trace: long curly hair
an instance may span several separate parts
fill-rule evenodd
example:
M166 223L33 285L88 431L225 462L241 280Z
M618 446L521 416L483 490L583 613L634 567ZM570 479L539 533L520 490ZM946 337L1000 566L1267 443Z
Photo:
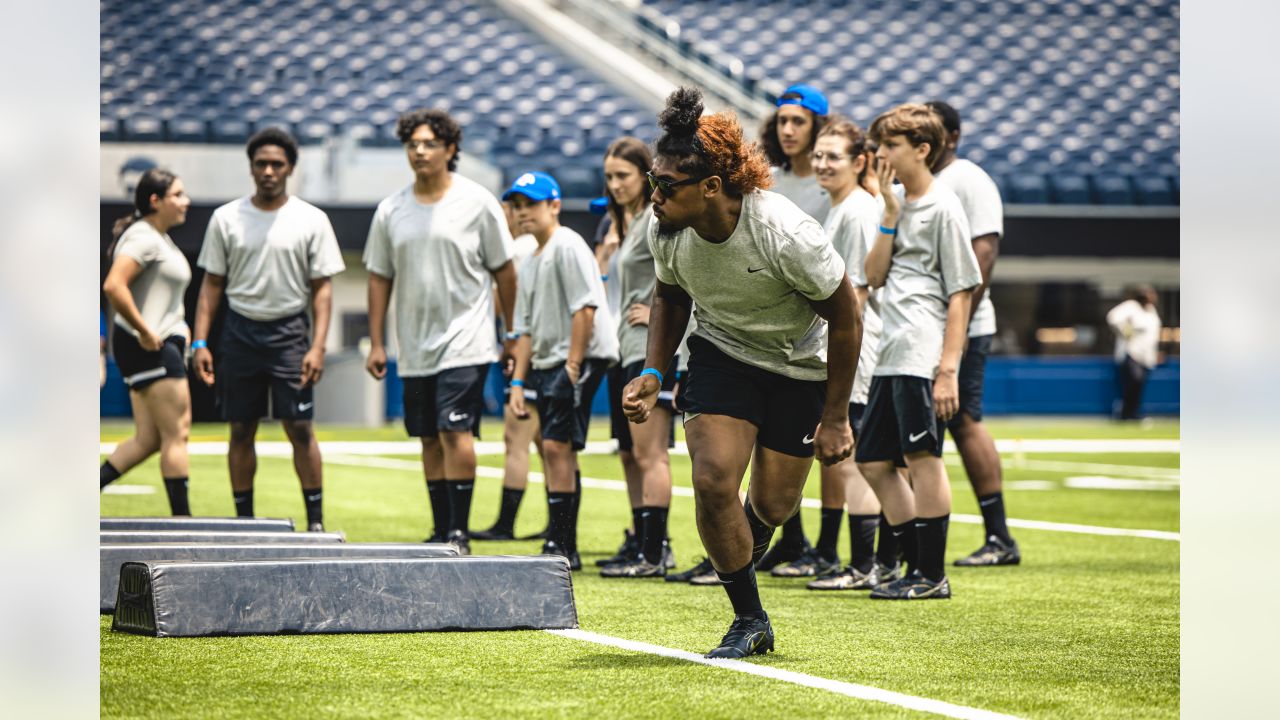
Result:
M680 87L668 97L666 107L659 115L659 125L663 132L656 145L657 154L676 160L677 169L693 177L720 176L727 194L736 198L758 189L768 189L772 184L768 160L755 145L745 142L741 125L732 111L702 116L704 108L701 92L697 88Z
M759 137L759 144L771 165L790 172L792 165L791 159L783 152L777 133L778 114L776 110L765 122L761 129ZM804 151L807 153L812 151L817 138L826 125L830 122L831 118L819 115L807 109L802 108L812 118L812 128L808 143Z

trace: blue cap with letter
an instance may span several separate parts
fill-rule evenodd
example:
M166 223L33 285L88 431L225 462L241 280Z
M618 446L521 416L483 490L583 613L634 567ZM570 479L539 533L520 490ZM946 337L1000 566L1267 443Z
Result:
M539 172L528 172L519 176L502 196L503 201L509 200L512 195L520 194L535 202L560 199L561 191L557 181L547 173Z
M807 85L797 84L789 87L778 97L777 106L781 106L791 104L798 105L820 116L826 116L830 109L826 98L819 90Z

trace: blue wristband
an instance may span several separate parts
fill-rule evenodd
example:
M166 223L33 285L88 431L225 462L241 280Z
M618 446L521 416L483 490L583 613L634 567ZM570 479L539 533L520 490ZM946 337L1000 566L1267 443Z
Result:
M609 278L609 274L602 274L601 277L602 282L607 282Z
M206 348L208 347L206 339L199 339L195 340L191 343L191 349L194 350Z
M896 236L897 232L897 228L887 228L881 224L879 227L879 232L886 235L892 236Z
M517 340L521 337L521 333L513 331L505 333L505 340Z
M656 377L659 381L661 386L664 382L664 377L662 373L656 369L652 368L645 368L640 374L641 377L648 375L652 375Z
M524 381L519 379L512 379L509 384L513 387L524 387Z

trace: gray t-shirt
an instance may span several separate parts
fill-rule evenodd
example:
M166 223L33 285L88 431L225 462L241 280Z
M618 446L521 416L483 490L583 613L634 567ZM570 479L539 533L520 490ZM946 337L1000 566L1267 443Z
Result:
M512 259L513 244L500 203L486 188L455 173L450 188L438 202L424 205L415 198L412 184L383 200L374 214L363 258L368 271L393 280L393 298L398 346L397 373L403 377L433 376L444 370L494 362L499 356L493 322L494 300L492 273Z
M902 208L899 219L892 258L881 302L882 338L875 376L913 376L933 379L941 359L949 298L952 294L977 287L981 282L980 270L971 244L969 226L959 199L943 183L933 182L924 196L910 203L905 200L903 186L894 186Z
M295 196L290 196L280 209L268 212L256 208L247 196L218 207L209 222L197 264L208 272L226 277L226 297L232 310L253 320L268 321L292 316L306 309L311 296L310 280L334 276L346 268L331 223L323 211Z
M841 203L832 207L824 224L824 229L836 250L845 261L846 271L855 287L868 287L864 267L865 259L878 234L878 228L883 210L881 201L859 186ZM866 404L871 377L875 368L881 329L881 321L876 309L871 306L878 302L879 290L870 294L871 300L863 311L861 346L850 402Z
M956 159L934 177L953 190L959 198L970 225L971 239L991 234L1003 237L1003 208L998 188L990 176L977 165L968 160ZM981 299L971 321L968 334L972 337L991 335L997 331L995 311L987 288Z
M657 223L652 223L649 238L658 281L683 288L692 298L697 326L692 334L705 339L736 360L785 376L803 380L826 380L827 323L813 309L808 301L829 299L845 277L845 267L819 223L782 195L766 191L755 191L744 195L737 225L725 243L711 243L687 228L667 237L657 235Z
M831 207L829 193L818 183L816 173L806 177L799 177L788 171L775 166L771 170L775 184L769 189L788 198L802 210L820 223L824 221Z
M555 231L542 249L524 260L520 269L515 311L515 331L530 335L532 344L531 366L535 369L548 369L565 362L568 358L571 340L573 314L585 307L595 307L592 334L584 357L618 361L618 346L615 322L608 308L603 285L594 255L581 236L571 229L563 226Z
M620 292L620 305L617 331L620 349L621 363L625 366L645 359L647 348L648 325L629 325L626 320L628 308L635 303L650 305L656 282L653 256L648 243L649 227L655 216L647 208L638 214L629 227L619 250L615 253L617 278Z
M141 268L141 272L129 285L129 291L146 325L161 339L174 335L190 336L185 319L184 295L193 274L187 260L168 235L159 233L150 223L141 220L132 224L121 236L115 248L115 257L131 257ZM136 337L138 333L121 314L116 314L114 323Z

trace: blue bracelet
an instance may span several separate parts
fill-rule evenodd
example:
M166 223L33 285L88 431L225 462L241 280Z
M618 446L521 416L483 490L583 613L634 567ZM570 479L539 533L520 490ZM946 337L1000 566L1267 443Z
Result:
M208 347L206 340L202 339L196 339L191 344L191 349L194 350L206 348Z
M505 332L505 340L517 340L521 337L521 333L515 331Z
M896 236L897 232L897 228L887 228L881 224L879 227L879 232L886 235L892 236Z
M661 386L664 382L664 377L662 373L656 369L652 368L645 368L640 374L641 377L648 375L652 375L656 377L659 381Z
M602 274L601 277L602 282L607 282L609 278L609 274Z
M510 382L510 386L515 387L524 387L524 381L519 379L512 379Z

